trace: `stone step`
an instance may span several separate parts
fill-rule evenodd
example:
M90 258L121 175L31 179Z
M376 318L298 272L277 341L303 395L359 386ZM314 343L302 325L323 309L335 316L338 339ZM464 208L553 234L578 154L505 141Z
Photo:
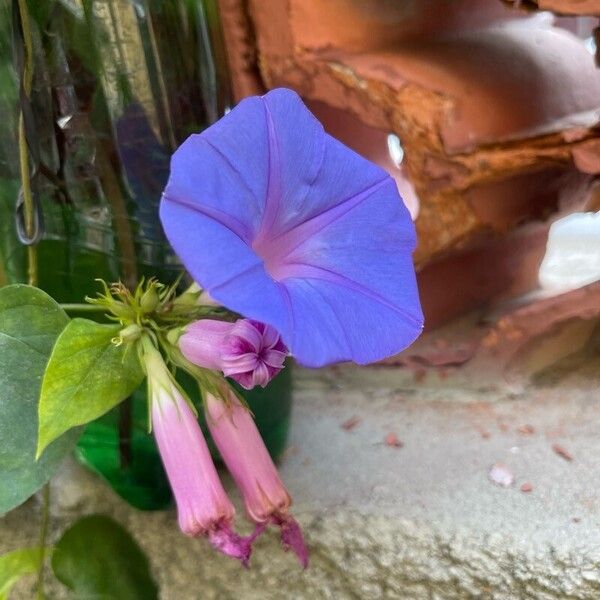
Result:
M294 513L303 525L311 551L311 566L303 573L292 556L281 551L274 531L257 544L249 571L210 550L205 541L185 538L178 533L174 512L142 513L128 507L96 478L70 462L53 482L53 527L54 535L78 515L99 512L110 514L127 526L149 554L165 600L230 599L259 600L282 599L518 600L597 600L600 596L600 406L598 394L598 365L585 372L549 380L516 393L497 388L457 387L452 377L443 379L431 374L418 384L411 373L397 368L374 367L365 369L347 366L317 371L297 370L295 400L290 446L281 463L281 474L295 500ZM37 506L33 500L0 521L0 552L35 540ZM499 474L515 481L505 488L489 479L492 465L500 465Z

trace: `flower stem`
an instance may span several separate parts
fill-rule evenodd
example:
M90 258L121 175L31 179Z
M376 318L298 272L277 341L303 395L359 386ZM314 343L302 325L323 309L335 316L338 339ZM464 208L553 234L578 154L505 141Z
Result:
M49 525L50 484L46 483L42 491L42 497L43 501L41 519L39 541L39 557L36 588L36 596L37 600L44 600L45 596L44 591L44 576L46 552L46 543Z
M82 304L75 303L71 304L67 303L65 304L60 304L61 308L67 312L106 312L106 307L98 305Z
M20 172L26 233L31 239L34 229L34 207L31 184L28 152L23 111L19 114L18 137ZM24 63L22 76L22 86L27 103L31 94L33 74L33 50L32 37L26 0L19 0L18 4L24 47ZM38 282L37 252L34 244L32 244L27 247L28 281L29 285L36 286Z

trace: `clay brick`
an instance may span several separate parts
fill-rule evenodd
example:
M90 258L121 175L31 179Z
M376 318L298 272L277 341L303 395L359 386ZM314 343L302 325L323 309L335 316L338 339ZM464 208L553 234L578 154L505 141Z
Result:
M600 0L507 0L503 0L508 4L512 4L518 7L530 7L541 10L554 12L558 14L567 15L579 15L583 16L592 15L600 15Z
M296 0L265 2L248 0L248 29L254 33L258 50L258 66L266 87L286 86L297 90L307 100L317 101L349 113L381 133L396 132L405 151L404 177L409 176L421 204L416 224L420 241L415 258L419 267L444 254L475 243L490 235L503 234L522 222L547 216L561 203L561 178L574 178L582 170L590 183L600 165L593 159L599 134L595 126L600 95L600 75L582 42L564 30L548 26L547 20L533 17L526 23L523 16L500 3L482 3L474 0L388 3L342 0L306 2ZM234 0L222 0L222 6L235 4Z

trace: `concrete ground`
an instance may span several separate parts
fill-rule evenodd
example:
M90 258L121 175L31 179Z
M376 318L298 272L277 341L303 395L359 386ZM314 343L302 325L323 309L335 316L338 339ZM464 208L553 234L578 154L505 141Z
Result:
M456 376L430 373L418 383L409 371L380 367L360 369L347 366L318 371L297 370L295 400L290 446L281 464L281 474L295 500L294 513L304 527L312 555L309 570L302 572L291 555L281 552L274 532L257 543L250 570L243 570L233 561L212 552L203 540L186 539L178 533L174 512L142 513L128 507L98 480L73 463L68 463L53 483L53 535L76 516L96 512L111 514L129 528L149 554L165 600L375 599L430 600L480 599L597 600L600 596L600 364L588 364L575 370L552 370L526 388L505 385L467 386ZM32 500L0 521L0 553L30 542L36 538L37 499ZM495 479L515 480L506 488L490 479L490 468L496 464ZM30 590L22 585L14 598L29 599ZM55 598L65 597L58 589Z

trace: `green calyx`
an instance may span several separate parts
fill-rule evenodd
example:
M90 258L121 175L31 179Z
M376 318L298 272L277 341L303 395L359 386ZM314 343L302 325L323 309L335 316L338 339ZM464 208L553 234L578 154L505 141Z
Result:
M161 396L161 392L166 393L166 397L174 398L174 394L177 393L185 400L193 413L197 416L197 412L196 408L184 389L180 386L175 377L167 365L160 350L156 347L154 342L149 336L145 335L140 339L138 346L138 350L140 362L146 374L148 392L147 396L148 400L148 431L152 431L152 404L157 398ZM172 362L168 357L167 359L171 364Z
M147 280L142 279L134 291L129 290L125 285L120 282L113 283L109 286L104 280L99 280L103 287L103 292L98 294L97 298L86 298L87 302L105 309L109 319L120 322L125 328L135 325L142 328L155 322L157 315L164 311L173 300L175 296L176 284L172 286L165 286L153 278Z
M173 385L173 377L166 364L162 354L155 345L150 336L145 335L140 338L138 347L140 360L142 367L146 374L149 384L166 389Z
M152 278L146 280L142 279L134 291L130 291L125 285L120 282L109 284L99 279L104 290L95 298L85 298L88 303L106 311L107 318L120 323L124 327L114 342L120 344L134 342L138 340L143 332L148 332L159 338L169 337L169 342L174 345L183 328L192 321L204 318L211 318L229 321L235 320L237 316L223 307L204 305L199 302L201 291L195 283L181 294L177 295L178 281L168 287Z
M124 343L126 344L130 344L138 340L141 336L144 331L142 327L134 323L128 325L123 329L119 333L119 335L112 339L113 343L118 346Z

